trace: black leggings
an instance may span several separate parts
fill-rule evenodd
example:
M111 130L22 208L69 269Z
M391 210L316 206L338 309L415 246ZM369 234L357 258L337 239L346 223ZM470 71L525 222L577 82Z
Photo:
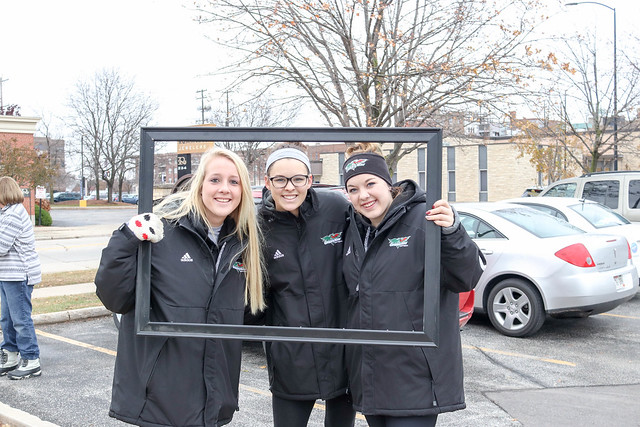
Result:
M432 415L403 417L383 416L364 415L370 427L435 427L437 419L437 414Z
M316 400L292 400L280 398L272 394L272 402L274 422L274 427L306 427ZM325 401L326 406L324 427L353 427L355 420L355 412L352 406L350 398L345 394Z

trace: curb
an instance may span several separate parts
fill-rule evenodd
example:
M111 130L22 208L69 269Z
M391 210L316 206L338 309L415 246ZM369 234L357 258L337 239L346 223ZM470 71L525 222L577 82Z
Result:
M0 426L5 427L59 427L58 425L50 422L44 421L37 417L28 413L11 407L5 404L0 402Z
M72 310L63 311L59 312L47 313L32 316L34 325L42 325L58 323L69 321L78 320L101 317L109 316L113 313L105 308L106 307L90 307Z

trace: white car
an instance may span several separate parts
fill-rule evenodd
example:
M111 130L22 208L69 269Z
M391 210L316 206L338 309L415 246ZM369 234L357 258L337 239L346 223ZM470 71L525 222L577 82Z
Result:
M476 287L475 311L487 314L493 326L506 336L523 337L536 333L542 326L547 315L558 317L583 317L608 311L632 298L638 292L638 274L632 262L629 244L623 236L588 233L564 221L528 207L514 204L485 202L481 203L454 203L463 225L470 237L475 241L487 260L487 265Z
M640 223L633 223L608 207L597 202L589 200L563 197L539 197L532 199L510 199L503 202L517 203L528 206L564 220L586 231L607 234L619 234L626 237L629 242L633 261L640 277Z

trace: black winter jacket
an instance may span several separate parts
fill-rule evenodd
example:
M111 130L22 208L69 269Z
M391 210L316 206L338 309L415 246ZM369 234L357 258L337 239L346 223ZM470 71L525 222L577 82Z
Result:
M441 276L439 338L438 348L395 346L347 346L346 352L349 382L355 409L366 415L415 416L441 413L465 408L463 385L462 355L458 319L458 293L473 289L482 272L478 248L461 226L450 234L441 234ZM403 181L395 185L403 188L403 192L395 198L387 214L376 230L368 221L351 209L349 224L344 243L344 271L349 293L348 328L357 329L411 331L423 329L424 264L426 213L425 193L412 181ZM364 241L369 247L365 252Z
M348 206L347 200L341 195L331 192L320 192L310 189L297 217L290 213L276 211L270 192L265 190L259 216L265 239L265 260L268 275L266 325L276 326L337 328L345 324L347 292L342 275L341 257L343 245L342 240ZM265 348L267 357L271 392L278 397L295 400L330 399L346 393L347 384L343 345L315 343L267 342Z
M104 249L95 281L99 298L108 309L123 314L119 335L110 410L109 415L129 423L144 426L219 426L229 423L238 407L238 391L241 356L241 341L233 340L136 336L134 329L134 315L137 251L140 242L124 224L113 233L108 246ZM164 220L164 238L151 246L151 321L173 322L243 324L245 275L240 257L241 245L235 234L230 234L236 225L228 218L222 228L217 246L208 238L205 225L184 216L175 223Z

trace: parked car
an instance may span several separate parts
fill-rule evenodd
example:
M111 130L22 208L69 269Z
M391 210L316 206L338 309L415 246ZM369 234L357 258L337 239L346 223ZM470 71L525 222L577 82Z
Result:
M54 194L54 202L60 202L70 200L80 200L81 198L80 193L78 192L59 192L61 193Z
M543 187L539 186L531 186L526 188L521 196L522 197L533 197L537 196L543 191Z
M548 197L546 198L524 199L513 199L504 201L525 205L564 220L585 231L606 234L618 234L624 236L629 241L633 262L640 276L640 224L633 223L611 209L595 201L582 199L558 197Z
M631 260L631 251L627 240L623 236L588 233L564 221L528 207L514 204L485 202L454 204L460 215L462 224L469 235L478 245L487 260L487 265L475 289L476 295L474 307L477 312L487 314L493 326L505 336L522 337L534 334L542 327L547 315L555 317L583 317L608 311L632 298L638 292L638 274Z
M593 200L609 207L631 221L640 222L640 171L615 171L611 172L598 172L586 174L579 177L570 178L557 181L549 185L540 193L540 197L567 197L582 198Z
M122 202L126 203L135 204L137 205L138 203L138 196L136 193L135 195L129 194L123 194L122 197Z

